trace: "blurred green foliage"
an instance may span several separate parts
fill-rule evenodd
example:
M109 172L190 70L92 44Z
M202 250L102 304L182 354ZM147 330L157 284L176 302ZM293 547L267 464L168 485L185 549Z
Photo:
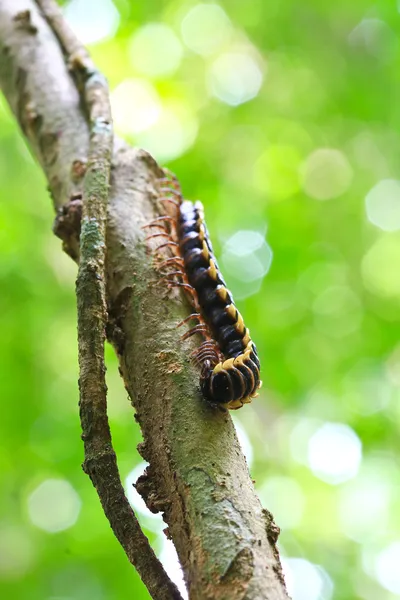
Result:
M315 0L230 1L201 5L189 1L71 0L65 11L110 83L117 132L128 140L145 147L179 176L187 198L201 198L221 265L259 349L265 382L258 399L235 415L260 496L282 528L280 543L294 600L393 600L400 597L400 534L399 489L400 347L399 343L400 257L400 106L399 53L400 6L386 0L325 3ZM91 484L81 470L82 452L78 414L76 330L74 287L76 269L51 233L53 214L43 175L33 161L3 99L0 108L0 325L3 339L0 348L2 412L0 424L1 446L0 596L18 599L106 600L149 597L112 535ZM123 478L140 462L136 449L140 434L118 375L115 356L107 349L111 425ZM163 548L161 526L146 519L144 527L157 551Z

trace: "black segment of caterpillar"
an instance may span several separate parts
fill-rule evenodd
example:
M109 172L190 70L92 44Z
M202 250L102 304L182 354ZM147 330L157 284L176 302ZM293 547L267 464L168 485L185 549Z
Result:
M167 212L150 223L145 227L158 229L158 233L151 233L146 239L158 237L166 239L157 249L168 248L171 254L158 265L160 269L168 269L164 278L169 287L181 287L186 292L195 312L179 324L180 326L192 319L199 322L183 335L183 339L195 334L202 334L203 342L192 354L192 358L201 367L200 384L203 396L210 402L231 409L237 409L250 402L261 386L260 375L260 364L255 346L222 276L215 258L204 219L203 205L199 202L193 203L183 199L178 183L172 175L166 172L166 177L161 180L163 195L160 200Z

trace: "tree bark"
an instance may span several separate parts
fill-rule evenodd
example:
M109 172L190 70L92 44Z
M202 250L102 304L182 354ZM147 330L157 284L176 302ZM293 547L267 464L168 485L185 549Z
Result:
M263 509L257 497L229 414L214 409L201 398L198 386L198 373L187 358L193 342L181 342L176 324L188 314L187 306L178 294L167 294L160 283L145 245L141 228L156 215L162 171L151 156L142 150L134 149L117 140L113 156L106 240L107 246L106 270L107 274L108 336L115 346L120 362L120 370L143 432L144 441L138 451L151 464L137 485L151 511L162 511L181 563L191 599L260 600L282 600L288 598L283 579L276 543L278 531L269 512ZM47 178L55 209L61 211L58 223L67 251L76 258L79 251L76 232L75 201L82 196L82 184L89 147L89 129L80 105L78 92L68 70L58 41L32 0L0 0L0 85L19 124Z

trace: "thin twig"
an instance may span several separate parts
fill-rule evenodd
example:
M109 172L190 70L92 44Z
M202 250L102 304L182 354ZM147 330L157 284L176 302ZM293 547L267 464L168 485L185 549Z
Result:
M144 535L124 493L113 448L107 413L107 390L105 378L104 350L105 330L107 320L105 274L105 233L113 139L113 130L107 83L64 20L60 10L53 0L35 0L58 38L78 83L90 123L90 140L89 153L83 185L82 218L80 241L80 259L76 290L78 307L78 334L80 377L80 413L85 454L83 467L96 489L106 515L117 538L155 600L181 599L180 593L168 577Z

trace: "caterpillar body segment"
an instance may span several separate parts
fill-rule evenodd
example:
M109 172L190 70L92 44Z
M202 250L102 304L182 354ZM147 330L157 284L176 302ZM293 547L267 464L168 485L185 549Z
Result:
M157 229L161 222L165 223L169 237L168 243L158 247L168 247L173 256L163 260L160 264L175 269L168 274L174 278L169 281L169 286L182 287L186 291L195 312L192 316L198 323L183 336L184 339L198 332L203 338L203 343L192 353L195 363L201 367L200 386L204 398L210 402L231 409L237 409L250 402L261 386L260 375L260 364L255 346L240 314L235 305L218 266L204 219L204 211L201 202L193 203L182 198L178 182L171 176L166 176L162 181L163 206L169 205L164 201L170 197L173 202L173 218L158 218L148 225ZM190 320L188 317L181 324ZM150 237L158 237L157 233ZM175 270L179 263L179 271Z

